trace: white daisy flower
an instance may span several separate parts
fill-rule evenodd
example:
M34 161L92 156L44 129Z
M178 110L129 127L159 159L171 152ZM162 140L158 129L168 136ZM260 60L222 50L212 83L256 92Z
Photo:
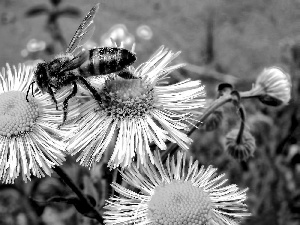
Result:
M291 81L289 74L284 71L278 67L270 67L264 69L257 78L254 87L249 91L241 94L244 97L250 97L257 96L262 103L273 106L278 106L284 104L288 104L291 98L291 90L292 86Z
M52 174L52 166L61 165L65 158L65 146L60 140L62 135L68 131L56 129L62 120L62 110L57 111L49 95L42 95L39 91L35 91L34 98L29 92L28 103L26 99L27 90L33 78L33 72L31 68L20 64L17 69L14 65L12 68L7 64L7 69L3 68L0 74L0 181L7 183L13 183L21 172L24 181L30 180L31 175L41 177ZM60 103L62 109L62 102L64 98L62 94L57 94L57 99ZM75 117L74 110L70 117Z
M278 105L283 104L287 104L289 101L291 97L291 81L289 75L280 68L276 67L271 67L263 70L263 71L258 77L256 81L256 87L259 88L263 89L265 91L265 95L259 99L264 103L273 105L275 101L276 103L274 104Z
M186 154L178 152L176 158L168 158L165 165L162 164L159 153L155 155L155 165L149 164L139 170L135 164L121 173L124 180L134 188L139 189L141 193L137 193L113 182L112 186L121 197L115 196L109 198L104 209L106 210L103 215L105 224L109 225L130 224L142 225L151 224L159 224L164 225L175 224L210 225L236 225L245 217L250 216L244 203L247 189L241 190L235 185L225 185L226 179L223 178L226 174L216 175L216 169L211 166L205 169L203 165L199 170L198 162L190 158L188 165L186 165Z
M117 76L113 79L103 79L99 93L102 99L102 103L92 99L83 106L82 118L77 122L81 128L73 135L68 138L69 143L68 150L72 155L80 153L77 160L82 165L90 167L95 163L99 161L111 142L115 142L114 148L109 162L109 166L114 168L120 165L124 167L129 166L135 156L140 164L145 164L147 156L153 163L153 156L148 145L153 142L162 150L166 149L165 141L168 140L175 142L183 149L187 149L192 140L185 133L192 119L189 112L196 109L203 108L205 102L204 97L204 88L199 81L186 80L172 85L167 85L165 80L167 75L173 71L183 66L183 64L166 67L172 60L178 56L180 52L173 53L162 46L147 62L142 64L136 70L132 67L120 72L123 73L130 73L137 79L124 79Z

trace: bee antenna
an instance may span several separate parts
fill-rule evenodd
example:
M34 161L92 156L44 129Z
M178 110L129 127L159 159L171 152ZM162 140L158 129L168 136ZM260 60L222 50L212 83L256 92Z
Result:
M27 102L29 102L28 97L28 95L31 88L32 90L32 96L34 96L33 90L33 86L35 82L36 81L32 81L29 86L27 91L26 98Z

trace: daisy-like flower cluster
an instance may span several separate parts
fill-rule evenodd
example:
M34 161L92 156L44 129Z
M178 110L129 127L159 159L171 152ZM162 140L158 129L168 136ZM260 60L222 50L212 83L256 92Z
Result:
M138 225L155 224L169 225L170 224L179 224L204 225L208 224L219 225L236 225L243 217L250 216L244 203L247 189L241 190L235 185L225 185L227 180L223 178L226 174L216 175L216 169L210 166L206 168L203 166L199 169L198 161L193 161L192 157L186 165L186 154L178 152L176 157L168 158L164 166L157 152L156 155L154 165L149 164L139 169L134 165L121 173L124 180L133 187L139 189L142 193L137 193L126 188L114 182L111 186L123 197L114 196L109 199L105 207L104 219L106 224L134 224Z
M172 66L167 65L178 56L180 52L174 53L162 46L157 51L149 60L135 69L131 67L121 73L132 73L135 79L124 79L117 76L110 79L105 79L96 85L101 87L99 93L101 97L101 102L92 99L82 106L83 110L81 119L75 122L81 127L76 132L68 137L68 151L73 155L80 152L78 159L82 165L90 167L96 162L98 162L111 143L115 143L112 155L110 156L109 166L114 168L120 165L125 168L131 164L135 156L138 162L142 165L146 163L148 157L153 164L154 158L149 146L153 142L161 149L165 151L166 147L165 140L175 142L182 148L187 150L191 140L183 131L186 131L193 120L191 111L204 106L204 88L199 81L186 80L172 85L165 85L166 77L173 71L183 66L185 64L179 64Z
M0 74L0 168L0 180L6 183L13 183L21 172L24 181L30 180L31 175L42 177L51 174L53 166L61 165L65 158L65 150L66 146L61 141L63 135L68 130L58 130L57 127L61 122L62 118L61 111L57 111L49 95L42 95L39 91L35 91L35 96L28 95L28 102L26 99L26 94L29 86L33 78L33 73L32 68L21 65L11 68L7 63L7 69L3 68ZM60 105L67 94L60 93L57 97ZM75 110L69 117L75 117Z
M138 194L116 183L112 184L113 188L124 197L111 197L107 202L104 218L106 224L214 224L235 225L244 217L249 215L245 202L247 189L241 190L235 185L225 185L224 174L218 176L215 169L211 167L199 169L198 163L191 158L186 165L186 153L177 152L177 157L168 158L164 166L159 153L150 149L152 143L162 150L167 150L166 140L176 143L184 150L188 150L191 140L185 133L196 120L194 113L199 114L199 109L204 108L205 100L204 88L199 81L187 80L169 85L167 79L171 72L184 66L184 64L169 65L181 52L174 53L162 46L152 55L148 61L135 68L131 66L115 74L89 79L101 98L96 100L92 96L84 97L87 101L81 104L74 100L68 107L68 125L58 128L62 121L62 110L57 110L50 95L34 90L34 96L26 91L33 80L33 69L23 66L3 69L0 77L0 180L11 184L21 173L24 181L31 180L31 175L39 177L51 175L52 167L61 165L65 159L65 154L78 154L77 160L82 166L92 167L113 146L108 165L112 168L123 166L122 175L124 180L135 188L140 189L142 193ZM59 108L70 93L67 87L54 94ZM132 79L126 79L122 77L135 77Z

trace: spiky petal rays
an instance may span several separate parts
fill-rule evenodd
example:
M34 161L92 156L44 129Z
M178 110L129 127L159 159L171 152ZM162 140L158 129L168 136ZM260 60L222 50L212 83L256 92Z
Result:
M100 92L101 102L98 102L92 99L82 106L83 111L81 120L78 122L81 128L74 134L68 138L69 143L68 150L72 155L80 153L77 159L82 165L90 167L95 163L99 161L111 142L115 143L113 151L108 165L114 168L120 165L123 167L129 166L135 156L139 164L145 164L148 157L153 163L153 155L150 150L149 144L153 142L162 150L166 149L165 141L168 140L178 143L181 148L187 149L192 140L184 133L187 129L192 120L191 110L200 109L204 106L204 88L199 81L186 80L176 84L170 85L166 85L166 77L173 71L183 66L183 64L179 64L167 67L171 61L179 55L179 52L175 54L162 46L149 60L141 65L136 70L132 67L128 68L125 72L130 73L137 79L123 79L117 76L111 79L103 79L102 88Z
M7 183L12 183L21 173L24 181L30 180L31 175L39 177L45 176L45 174L50 175L52 171L51 168L56 165L60 165L65 159L65 147L62 141L62 134L67 132L67 129L59 131L57 127L61 122L62 116L62 112L56 110L49 95L43 95L39 92L35 92L35 97L29 96L29 101L26 100L26 94L28 87L32 80L33 74L31 67L20 65L16 68L15 66L11 67L7 64L7 67L2 69L0 73L0 181ZM58 98L60 103L63 101L64 97L61 93ZM75 111L73 111L73 116L75 116Z
M176 224L207 225L235 225L245 217L251 215L247 211L247 207L244 203L247 189L241 190L235 185L225 185L226 179L223 178L226 174L216 175L216 169L210 166L205 169L203 165L199 170L198 162L190 158L188 165L186 163L186 153L177 152L177 157L168 158L164 166L161 161L160 155L156 152L154 165L149 164L144 167L137 168L135 164L131 167L121 172L123 179L131 186L140 190L139 194L113 182L112 186L121 197L114 196L109 199L105 207L104 217L106 225L131 224L141 225L152 224L159 224L163 225Z

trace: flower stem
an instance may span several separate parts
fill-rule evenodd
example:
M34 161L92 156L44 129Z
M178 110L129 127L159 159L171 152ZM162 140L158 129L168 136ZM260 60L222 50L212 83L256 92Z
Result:
M239 111L241 119L241 123L238 135L237 134L236 144L241 144L242 142L243 133L245 124L245 114L244 109L245 108L241 107L240 106Z
M256 89L254 90L253 88L252 90L243 92L239 92L240 97L245 99L246 98L256 98L260 96L261 95L260 90Z
M82 203L83 204L90 208L90 209L93 213L95 215L95 219L102 224L104 224L103 219L99 212L91 205L89 201L82 192L75 184L70 178L60 167L57 166L52 169L57 173L62 180L63 180L65 184L69 186L72 191L76 194Z

